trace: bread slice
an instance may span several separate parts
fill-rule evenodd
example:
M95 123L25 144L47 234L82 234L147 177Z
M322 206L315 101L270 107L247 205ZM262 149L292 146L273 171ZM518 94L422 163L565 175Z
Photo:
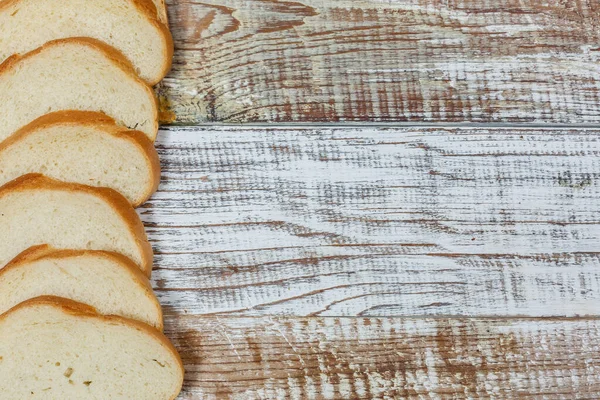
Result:
M170 69L173 53L173 41L167 25L159 20L161 12L152 0L5 0L0 3L0 58L1 62L12 55L29 52L53 40L74 37L89 37L97 39L115 48L131 61L139 75L151 85L158 83Z
M45 245L30 248L18 256L0 271L0 314L22 302L39 296L50 295L66 298L92 306L105 315L117 315L138 320L161 330L163 326L161 307L153 292L148 279L131 260L117 253L91 250L57 250Z
M142 132L130 130L117 126L113 120L101 113L80 111L59 111L41 117L18 131L0 144L0 186L18 177L28 173L42 173L49 177L64 181L102 187L109 187L123 194L134 206L138 206L149 198L157 189L160 179L160 166L158 156L153 144Z
M117 52L99 41L87 38L72 38L52 42L21 57L17 56L11 57L0 66L0 142L34 120L48 113L61 110L79 110L103 112L116 120L118 124L144 132L151 141L155 140L158 128L158 116L157 103L153 90L136 75L130 64Z
M103 316L87 305L56 297L40 297L22 303L0 317L0 399L118 399L171 400L176 398L182 387L184 370L181 360L176 350L166 337L154 328L140 322L115 316Z
M7 263L21 252L34 245L46 244L59 249L83 249L113 251L130 258L149 276L152 268L152 250L145 233L143 225L135 211L124 197L114 190L60 182L38 174L29 174L8 183L0 188L0 268L4 267Z

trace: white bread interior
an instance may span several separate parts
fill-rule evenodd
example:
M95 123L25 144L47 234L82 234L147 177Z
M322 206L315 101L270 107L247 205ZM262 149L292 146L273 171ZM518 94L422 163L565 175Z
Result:
M115 124L113 120L100 113L76 111L59 111L39 118L16 133L0 144L0 186L23 175L30 173L40 173L58 180L100 187L110 187L123 195L135 206L142 204L156 191L160 180L160 166L157 153L152 143L142 132L128 130Z
M29 174L10 182L0 188L0 257L0 269L21 252L35 245L46 244L58 249L88 250L102 250L115 252L130 258L149 277L152 267L152 249L147 240L143 225L135 211L124 197L110 189L63 183L40 175Z
M21 57L13 57L4 62L0 68L0 143L26 125L44 115L55 111L68 110L94 111L103 113L111 117L120 125L144 132L151 141L155 140L158 128L158 113L155 95L151 88L136 76L128 62L104 44L88 38L73 38L51 42L36 50Z
M5 0L0 3L0 63L14 54L22 54L33 50L52 40L74 37L88 37L97 39L113 47L123 54L134 66L139 76L151 85L158 83L170 69L173 51L173 42L167 25L159 19L164 10L158 12L153 0Z
M30 248L21 254L0 271L0 315L22 302L40 296L55 296L65 298L92 306L100 313L106 315L116 315L140 321L162 331L163 326L162 311L147 278L132 261L116 253L88 250L78 251L53 249L45 245Z
M12 309L0 317L0 398L5 399L119 399L174 400L182 388L183 368L176 350L160 332L143 323L119 317L108 317L97 314L93 308L61 298L44 297L30 300Z

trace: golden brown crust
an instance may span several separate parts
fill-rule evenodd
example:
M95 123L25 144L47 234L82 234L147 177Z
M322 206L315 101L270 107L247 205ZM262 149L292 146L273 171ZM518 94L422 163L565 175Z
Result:
M3 267L0 271L0 275L11 266L28 262L32 262L44 257L46 255L52 253L53 249L52 247L46 244L43 244L30 247L19 254Z
M108 324L114 324L127 325L156 339L165 346L168 351L172 353L179 365L183 380L184 370L183 362L177 350L170 341L164 334L152 327L142 322L118 316L105 316L98 313L96 309L90 306L67 299L54 296L40 296L23 302L10 309L0 316L0 322L6 318L11 314L25 308L39 306L49 306L61 309L64 313L83 318L87 318L99 320ZM174 396L171 400L173 400L178 396ZM182 380L180 387L183 383Z
M75 43L92 48L102 54L116 66L144 88L151 102L154 106L152 111L153 117L152 135L149 139L154 141L158 132L158 100L152 88L143 80L138 76L134 68L127 58L119 51L113 47L99 40L86 37L72 37L72 38L52 40L40 47L30 52L20 55L14 55L6 59L0 66L0 76L13 68L18 64L39 54L50 48L56 46L67 45Z
M141 205L151 197L157 190L160 183L160 163L158 154L153 144L144 132L132 130L120 126L110 117L102 113L90 111L65 110L55 112L42 116L20 129L0 143L0 154L8 148L19 141L41 129L59 125L84 125L93 126L113 136L127 140L139 148L144 155L149 165L149 169L151 173L149 186L145 189L143 197L131 204L135 207Z
M0 75L4 74L5 72L9 70L23 58L20 55L14 54L13 55L9 57L0 64Z
M150 186L147 188L145 196L139 201L134 203L132 207L137 207L146 202L158 189L160 183L161 173L160 159L154 145L143 132L137 131L129 131L125 129L116 134L117 135L132 140L135 145L138 146L145 155L150 166L151 174Z
M80 192L90 194L102 198L112 206L128 225L135 238L137 246L141 255L141 269L150 277L152 269L153 254L151 246L147 239L144 227L139 217L127 199L113 189L106 188L92 187L80 184L63 182L49 178L41 174L28 174L7 183L0 188L0 198L10 192L29 190L44 189L68 191Z
M36 305L48 305L62 308L63 312L75 315L83 315L81 316L89 315L91 316L96 315L100 315L94 307L57 296L40 296L24 301L13 307L1 315L0 316L0 320L1 322L7 315L19 310Z
M160 78L146 82L151 86L155 85L161 81L171 69L174 50L174 41L166 20L165 22L161 21L156 7L152 0L130 0L138 10L144 14L150 23L159 30L164 40L166 52L164 63ZM6 0L0 4L0 10L6 8L22 0ZM117 52L120 56L125 58L130 66L132 65L123 54L111 46L105 44L104 45ZM4 63L15 56L10 56L0 67L0 75L3 71ZM54 42L56 40L49 41L39 49L43 48L47 45L46 44ZM88 38L88 39L95 40L103 44L100 40ZM166 16L166 4L163 8ZM60 40L69 40L67 39L57 39ZM40 49L32 51L33 52Z
M8 271L15 269L27 264L43 259L62 259L75 258L83 256L90 256L104 258L113 261L130 274L133 279L142 287L144 291L152 300L156 307L159 317L159 325L156 329L163 330L163 318L162 309L152 289L149 279L132 260L121 254L114 252L99 250L84 250L56 249L44 243L43 245L33 246L19 254L4 267L0 271L0 277Z

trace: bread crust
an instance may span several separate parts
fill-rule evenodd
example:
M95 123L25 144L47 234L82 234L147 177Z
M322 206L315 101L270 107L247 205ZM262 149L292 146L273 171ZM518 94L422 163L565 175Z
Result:
M156 329L162 331L164 327L163 322L163 315L161 306L153 291L152 287L148 278L132 260L125 256L119 253L109 251L97 250L84 250L56 249L49 245L43 244L28 248L18 255L0 270L0 277L12 270L17 269L25 264L34 262L43 259L63 259L74 258L88 255L103 258L115 262L124 270L129 273L136 283L140 285L144 291L152 300L159 316L159 324Z
M167 52L165 55L165 62L160 79L153 81L149 81L148 83L153 86L159 83L169 72L172 66L172 62L174 53L174 43L172 35L168 25L168 20L164 22L160 21L155 4L150 0L132 0L137 7L144 13L155 27L160 30L165 41L165 47ZM161 0L164 7L165 18L167 16L167 7L163 0Z
M139 77L130 61L119 51L113 47L99 40L86 37L73 37L71 38L53 40L34 50L21 55L16 54L9 57L0 65L0 76L8 72L22 62L34 57L39 54L52 47L75 43L94 49L102 54L115 65L139 84L143 87L152 105L152 137L148 138L152 141L156 140L159 125L158 120L158 110L159 106L157 97L151 86Z
M96 309L90 306L67 299L54 296L40 296L25 301L10 309L0 316L0 323L11 314L25 308L32 307L39 305L45 305L57 308L63 312L77 317L93 319L99 320L108 324L116 324L129 326L154 338L160 342L173 356L178 362L182 378L179 387L183 385L184 366L180 356L177 350L166 336L156 329L142 322L118 316L107 316L99 314ZM178 393L169 400L175 400L179 393Z
M148 20L153 26L159 30L164 41L166 52L164 56L164 62L160 78L145 82L150 85L153 86L160 82L167 74L171 69L174 50L174 44L171 32L166 22L162 22L159 18L157 9L152 0L129 0ZM97 41L112 49L125 59L130 66L132 66L128 59L122 53L111 46L97 39L87 38L88 39ZM0 4L0 11L5 8L17 3L22 0L6 0ZM56 40L50 40L39 48L43 48L49 43L67 39L58 39ZM5 62L14 57L14 55L8 58L7 58ZM164 10L166 16L166 3ZM0 65L0 73L2 72L2 68ZM36 51L34 49L31 53Z
M99 112L71 110L64 110L55 112L42 116L20 129L0 143L0 154L6 149L30 135L34 134L37 130L59 125L84 125L96 127L101 127L104 132L119 138L123 138L138 147L148 162L151 174L150 184L144 189L144 196L137 201L132 203L135 208L147 201L157 190L160 183L160 176L161 172L159 156L153 144L144 132L134 130L130 130L124 127L117 125L114 119L106 115Z
M80 184L63 182L49 178L41 174L27 174L3 185L0 189L0 198L9 193L33 189L40 190L56 190L87 193L101 198L111 205L119 215L123 218L135 238L136 243L141 256L141 263L140 267L145 274L149 277L151 276L153 260L153 253L152 248L147 239L144 227L139 217L127 199L113 189L106 188L92 187Z

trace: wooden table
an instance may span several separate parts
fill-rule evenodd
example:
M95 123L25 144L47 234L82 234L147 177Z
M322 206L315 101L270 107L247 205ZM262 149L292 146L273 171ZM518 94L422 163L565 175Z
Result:
M153 282L166 313L166 332L180 350L187 370L182 399L461 399L465 398L600 399L600 4L595 0L218 0L171 0L169 8L176 49L173 71L158 89L165 123L157 142L164 174L159 192L140 211L157 255Z

